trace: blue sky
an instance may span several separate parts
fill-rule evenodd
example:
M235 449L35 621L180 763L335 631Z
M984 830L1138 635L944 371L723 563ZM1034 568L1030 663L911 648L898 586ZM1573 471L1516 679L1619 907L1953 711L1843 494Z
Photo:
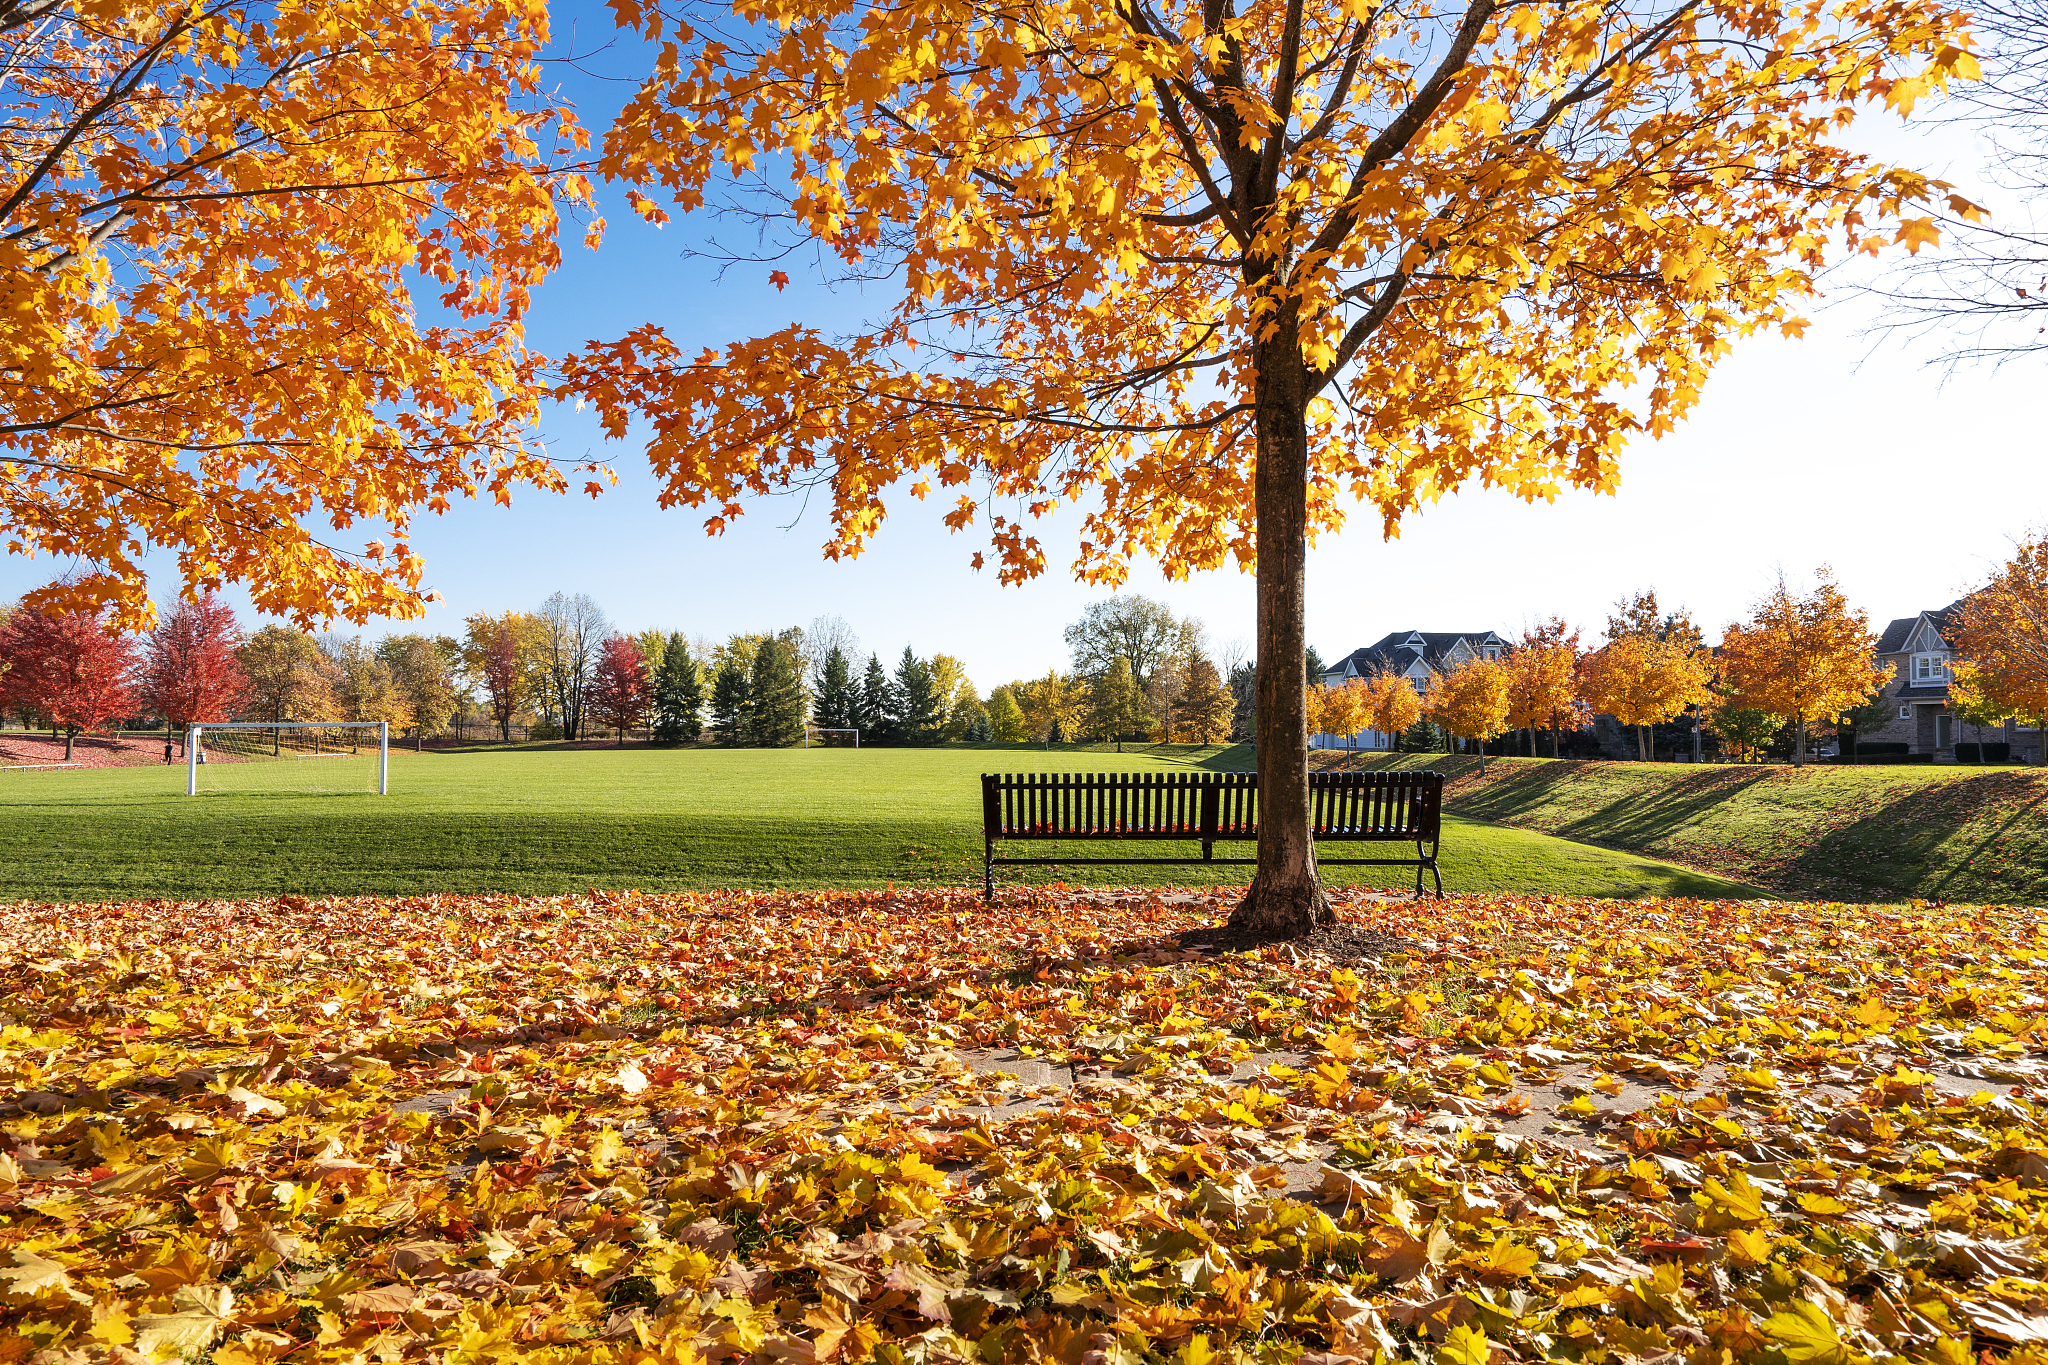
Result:
M1925 363L1934 352L1861 338L1867 312L1848 303L1822 310L1804 341L1747 341L1719 369L1694 420L1674 436L1627 452L1619 496L1567 495L1551 507L1473 490L1450 498L1411 520L1399 541L1383 542L1370 508L1314 550L1309 569L1309 639L1330 658L1398 629L1495 629L1511 634L1552 611L1595 631L1615 598L1649 586L1715 631L1765 590L1781 568L1796 580L1825 562L1876 621L1948 602L2000 561L2013 538L2048 525L2048 477L2038 361L1948 375ZM670 628L713 637L840 616L885 659L904 648L957 655L982 688L1066 664L1060 631L1096 595L1063 573L1073 520L1044 529L1055 569L1037 582L1009 589L967 566L980 541L944 531L937 506L903 497L870 552L854 563L824 562L825 508L778 501L756 505L720 538L706 537L697 511L661 511L637 444L605 442L590 415L562 408L549 416L543 434L558 457L604 457L619 467L620 484L599 499L522 495L510 510L477 503L416 522L414 542L443 601L412 629L455 632L468 612L533 608L553 590L590 593L622 629ZM551 356L654 320L690 349L800 321L828 328L862 303L797 283L777 293L764 266L717 273L682 250L705 225L682 219L659 231L640 222L607 190L608 236L599 253L568 245L565 269L537 296L530 343ZM1218 648L1252 635L1252 580L1229 570L1170 585L1142 566L1129 587L1204 619ZM1894 155L1975 183L1975 145L1962 135L1911 136L1879 126L1868 135ZM564 66L564 86L599 130L626 88ZM0 559L0 595L13 596L55 575L60 564ZM570 18L584 51L609 36L602 11ZM622 45L584 64L597 72L630 68L633 52ZM161 599L177 584L151 582Z

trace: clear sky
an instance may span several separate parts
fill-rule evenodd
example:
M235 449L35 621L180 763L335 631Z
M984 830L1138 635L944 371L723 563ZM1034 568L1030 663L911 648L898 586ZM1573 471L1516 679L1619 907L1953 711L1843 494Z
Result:
M1859 334L1870 314L1852 301L1822 309L1804 340L1752 339L1721 364L1694 419L1674 436L1627 451L1618 496L1570 494L1547 506L1474 489L1429 508L1387 543L1370 508L1313 551L1309 575L1308 639L1330 659L1397 629L1493 629L1509 634L1553 612L1596 633L1614 599L1649 586L1715 633L1784 572L1799 582L1825 562L1876 623L1948 602L1986 575L2018 536L2048 527L2048 477L2038 361L1950 374L1928 364L1933 345L1877 344ZM1038 582L1012 589L968 568L979 539L946 533L936 504L900 498L873 549L855 563L824 562L825 507L778 501L758 504L721 538L706 538L700 513L660 510L637 444L604 442L589 414L558 410L543 433L557 456L612 459L621 483L598 500L525 494L510 510L477 503L416 523L414 541L443 600L421 623L386 628L455 632L470 612L533 608L553 590L590 593L622 629L661 628L714 637L840 616L886 660L905 647L960 656L981 689L1067 663L1060 628L1101 592L1070 581L1059 548L1073 522L1043 528L1054 569ZM568 245L568 264L537 298L530 343L550 356L653 320L690 345L713 345L801 320L825 327L862 304L797 283L781 294L767 285L765 265L725 275L682 251L706 227L684 220L659 231L639 222L608 193L609 236L597 254ZM1252 580L1229 569L1173 584L1142 566L1128 586L1205 620L1219 649L1252 635ZM1957 135L1919 138L1877 130L1886 150L1974 186L1973 144ZM564 71L586 119L599 129L623 88ZM52 560L0 559L0 594L14 596L62 571ZM634 55L618 47L587 66L623 71ZM605 20L584 16L574 40L591 48ZM165 601L178 586L169 576L151 587Z

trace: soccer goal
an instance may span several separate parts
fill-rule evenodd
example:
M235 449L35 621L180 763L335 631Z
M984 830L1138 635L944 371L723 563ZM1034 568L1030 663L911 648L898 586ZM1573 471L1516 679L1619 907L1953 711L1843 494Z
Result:
M212 792L388 793L389 728L387 722L240 722L188 726L185 749L188 771L188 795Z
M822 737L830 735L852 735L852 747L859 748L859 730L854 728L818 727L806 727L804 735L803 747L807 748L811 747L811 736L816 735Z

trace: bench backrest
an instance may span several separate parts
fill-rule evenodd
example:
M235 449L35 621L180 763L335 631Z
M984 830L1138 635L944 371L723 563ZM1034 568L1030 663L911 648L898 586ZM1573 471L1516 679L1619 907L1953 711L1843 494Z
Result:
M1257 773L1117 773L983 774L984 835L991 839L1107 838L1209 840L1258 838ZM1440 829L1442 774L1395 769L1391 771L1310 773L1312 836L1325 841L1435 839Z

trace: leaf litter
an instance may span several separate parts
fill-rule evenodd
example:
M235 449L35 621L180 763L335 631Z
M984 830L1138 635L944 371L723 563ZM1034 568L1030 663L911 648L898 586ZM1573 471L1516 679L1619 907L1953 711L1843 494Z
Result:
M1790 1365L2048 1358L2041 917L2024 909L1465 897L1423 904L1359 897L1325 942L1218 949L1222 899L1010 893L989 909L971 892L894 891L15 906L0 912L0 1362L528 1361L574 1365L884 1361L1240 1361Z

